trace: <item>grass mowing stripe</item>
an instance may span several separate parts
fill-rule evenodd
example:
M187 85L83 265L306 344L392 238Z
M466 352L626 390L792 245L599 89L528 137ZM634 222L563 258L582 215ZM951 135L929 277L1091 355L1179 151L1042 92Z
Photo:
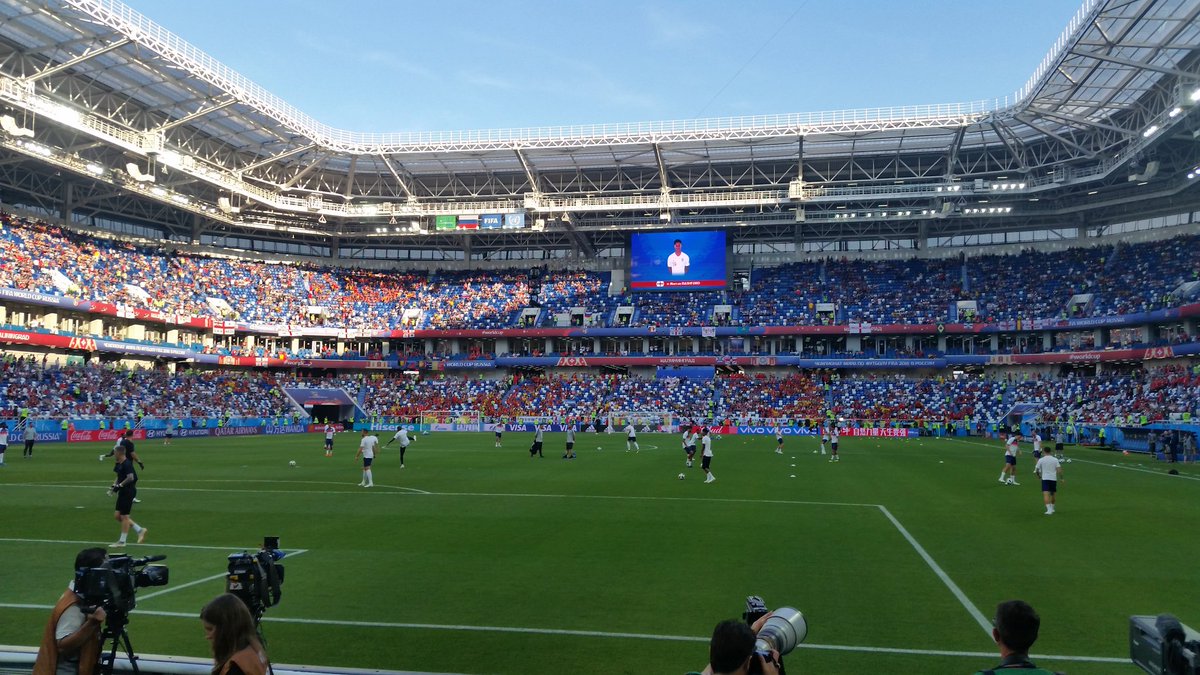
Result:
M1164 476L1172 478L1178 478L1195 481L1200 481L1200 477L1180 474L1178 475L1171 475L1165 471L1149 469L1143 467L1125 466L1085 459L1072 457L1070 462L1074 463L1077 462L1096 466L1120 468L1126 470L1153 475ZM968 444L987 447L995 449L1000 446L974 441L967 441L959 440L960 443Z
M142 595L138 598L143 601L150 599L169 593L212 581L226 576L226 573L219 573L208 577L169 587L161 590ZM307 552L307 548L298 550L288 551L286 557L292 558Z
M0 542L23 543L64 544L104 546L112 542L101 542L82 540L65 540L22 538L0 538ZM149 543L139 545L149 548L165 548L211 550L244 550L245 546L217 546ZM136 543L129 546L136 546ZM306 548L300 551L307 551Z
M992 632L992 625L980 611L919 543L885 506L878 505L879 509L909 543L935 574L959 601L990 638Z
M268 616L263 619L268 623L282 623L327 626L344 626L368 628L395 628L471 632L492 632L603 638L706 643L710 642L710 637L577 630L504 626L485 626L421 623L361 621L299 618ZM975 659L996 657L994 652L977 652L949 650L914 649L852 645L838 645L802 643L796 648L802 649L850 652L962 657ZM1031 655L1036 659L1075 662L1114 663L1129 663L1128 659L1113 657L1064 655ZM138 609L138 614L175 618L196 619L196 613L144 610ZM52 605L40 605L0 603L0 607L20 609L50 610Z
M188 488L139 487L139 493L162 491L181 492L251 493L256 494L344 494L355 491L349 483L331 482L332 485L344 485L348 490L278 490L244 489ZM11 483L12 487L29 487L67 489L97 489L94 484L56 484L34 483ZM376 483L375 487L386 488L413 494L430 494L425 491L408 487L387 485ZM288 481L257 480L225 480L212 482L228 483L239 482L256 484L267 483L283 483ZM204 482L202 481L188 481L192 482Z

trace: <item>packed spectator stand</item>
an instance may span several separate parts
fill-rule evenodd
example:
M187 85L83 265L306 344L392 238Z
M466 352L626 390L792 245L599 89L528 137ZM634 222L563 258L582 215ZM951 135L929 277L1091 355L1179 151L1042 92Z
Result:
M715 326L714 306L731 304L733 313L724 320L737 325L818 325L859 321L880 324L935 323L949 319L952 303L973 299L979 308L968 318L979 321L1109 315L1161 308L1179 300L1170 295L1179 284L1200 279L1200 263L1192 253L1200 247L1200 235L1153 242L1073 248L1054 252L1026 251L1013 255L894 260L827 259L755 269L748 292L620 293L607 273L544 269L533 279L529 270L495 271L386 272L191 255L85 236L39 221L0 213L0 286L183 314L277 325L385 329L408 328L517 328L521 309L540 306L538 325L551 325L557 316L579 306L602 325L612 323L615 308L627 303L637 307L635 326ZM1092 298L1085 306L1068 307L1071 297L1086 294ZM420 310L418 317L403 324L405 310ZM832 314L816 311L825 302L837 307Z

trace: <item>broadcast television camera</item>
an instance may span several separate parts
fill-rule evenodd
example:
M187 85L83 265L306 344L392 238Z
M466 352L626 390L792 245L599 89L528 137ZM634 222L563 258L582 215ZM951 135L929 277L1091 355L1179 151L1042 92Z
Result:
M1130 659L1142 670L1153 675L1200 675L1200 633L1184 625L1175 617L1169 614L1156 616L1130 616Z
M802 613L793 607L782 607L775 610L756 634L755 652L768 662L772 660L772 650L777 651L780 657L778 665L780 675L785 675L782 657L789 653L799 644L804 641L807 635L807 623ZM742 616L748 624L752 625L768 613L765 602L758 596L748 596L746 602L746 610ZM762 672L757 659L751 659L749 673L756 675Z
M281 587L284 580L284 567L278 563L286 554L278 548L279 537L265 537L262 549L253 554L244 552L228 555L228 565L226 591L239 597L248 607L257 625L266 608L274 606L281 600Z
M108 614L128 614L136 605L136 588L167 585L170 571L166 566L148 564L166 559L165 554L134 559L126 555L110 557L102 566L77 571L74 589L84 606L90 608L103 607Z

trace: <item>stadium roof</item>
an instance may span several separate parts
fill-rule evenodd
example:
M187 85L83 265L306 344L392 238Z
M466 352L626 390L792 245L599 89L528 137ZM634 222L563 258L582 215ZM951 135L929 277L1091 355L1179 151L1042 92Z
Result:
M1200 207L1200 192L1186 175L1199 163L1197 99L1200 95L1200 0L1086 0L1024 87L1009 97L969 103L664 122L475 131L368 134L336 129L321 123L115 0L0 0L0 103L7 107L0 122L0 190L77 217L104 216L154 224L174 238L199 240L202 234L224 233L353 249L367 247L442 247L483 251L517 247L567 247L585 256L622 241L625 231L656 227L731 227L735 241L910 239L1015 229L1072 229L1163 212L1177 213ZM441 231L434 226L438 215L522 214L528 227L511 231Z

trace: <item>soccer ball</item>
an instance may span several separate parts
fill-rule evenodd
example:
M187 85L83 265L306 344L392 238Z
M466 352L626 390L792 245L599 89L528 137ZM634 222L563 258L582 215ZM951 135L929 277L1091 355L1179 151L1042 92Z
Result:
M679 475L678 473L678 479L680 480L684 480L686 476L684 473L680 473Z
M294 467L297 465L297 464L295 460L291 460L290 462L289 460L289 466Z

